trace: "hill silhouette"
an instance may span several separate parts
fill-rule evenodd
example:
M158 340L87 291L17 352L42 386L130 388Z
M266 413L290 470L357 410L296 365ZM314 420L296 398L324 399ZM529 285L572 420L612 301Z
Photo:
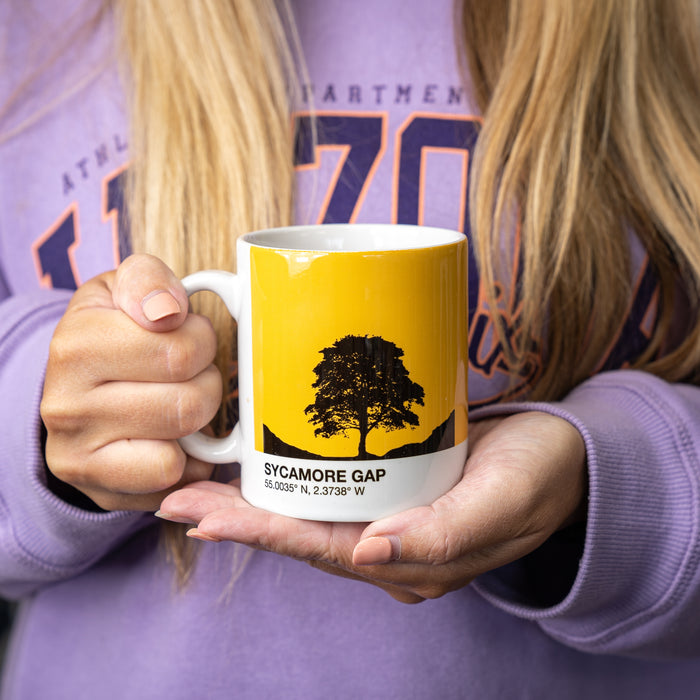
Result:
M264 452L278 456L312 460L341 461L356 461L401 458L431 453L443 450L455 445L455 415L453 411L445 422L436 428L427 439L421 442L411 443L392 449L382 456L369 454L362 458L355 456L342 456L338 457L319 455L299 448L287 443L276 435L265 425L263 426Z

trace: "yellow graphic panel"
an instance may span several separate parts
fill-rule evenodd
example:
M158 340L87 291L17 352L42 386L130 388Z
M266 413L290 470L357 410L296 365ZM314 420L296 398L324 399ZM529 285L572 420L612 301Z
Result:
M312 253L256 247L251 248L252 330L256 450L270 454L323 459L370 459L406 456L444 449L467 439L467 313L466 242L455 245L372 254L351 252Z

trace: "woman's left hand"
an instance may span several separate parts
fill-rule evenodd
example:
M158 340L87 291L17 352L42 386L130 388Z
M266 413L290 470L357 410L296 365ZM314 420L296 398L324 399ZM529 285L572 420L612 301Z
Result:
M430 506L414 508L369 524L304 521L278 515L253 507L242 498L238 483L196 482L170 494L161 504L160 516L173 521L198 523L188 534L207 541L231 540L302 560L326 572L375 584L401 602L412 603L440 596L469 584L476 576L529 554L560 528L584 517L587 483L585 447L580 433L566 420L546 413L528 412L470 423L469 454L461 482Z

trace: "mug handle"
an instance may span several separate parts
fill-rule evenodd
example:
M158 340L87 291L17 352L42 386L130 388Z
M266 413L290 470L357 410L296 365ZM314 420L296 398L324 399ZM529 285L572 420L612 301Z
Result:
M240 461L241 453L241 445L239 424L237 423L231 433L223 438L216 438L206 435L200 431L177 440L186 453L193 457L215 464L226 464ZM238 322L241 305L241 291L240 278L234 273L218 270L203 270L192 274L180 280L189 296L200 291L210 291L216 293L223 301L232 317Z

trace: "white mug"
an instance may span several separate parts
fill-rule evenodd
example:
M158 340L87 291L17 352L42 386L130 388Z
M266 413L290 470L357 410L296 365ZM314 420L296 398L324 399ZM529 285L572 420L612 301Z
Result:
M228 436L216 439L197 432L179 441L187 453L212 463L240 463L242 496L252 505L296 518L329 521L372 521L415 506L427 505L452 488L461 477L467 453L467 289L467 243L464 234L444 229L386 224L333 224L279 228L246 234L237 241L237 273L215 270L198 271L182 280L189 295L206 289L219 295L238 324L239 422Z

